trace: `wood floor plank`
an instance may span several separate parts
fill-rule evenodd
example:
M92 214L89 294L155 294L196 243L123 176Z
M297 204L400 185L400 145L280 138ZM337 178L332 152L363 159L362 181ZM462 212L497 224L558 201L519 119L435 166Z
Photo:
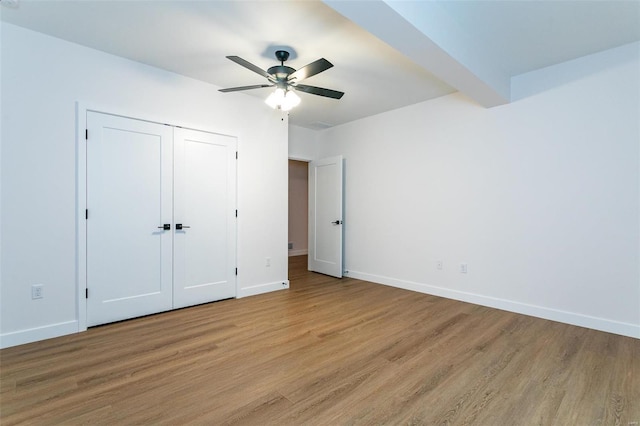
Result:
M482 425L640 425L640 340L614 335L348 278L338 279L306 271L306 256L290 258L290 289L242 299L222 301L93 328L87 332L0 350L0 423L4 425L151 424L292 425L421 424Z

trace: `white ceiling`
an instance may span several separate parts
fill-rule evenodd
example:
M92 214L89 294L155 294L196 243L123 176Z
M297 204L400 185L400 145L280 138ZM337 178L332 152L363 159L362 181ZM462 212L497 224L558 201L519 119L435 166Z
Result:
M509 98L509 80L512 76L640 40L640 0L622 1L415 1L411 2L355 1L102 1L20 0L17 7L0 7L1 20L210 83L222 88L264 83L261 77L226 59L226 55L236 55L264 69L276 64L273 52L282 46L293 53L287 65L297 69L323 56L334 64L334 68L311 78L304 83L347 92L340 101L301 93L302 104L290 113L290 123L309 128L324 128L441 96L459 90L487 107L507 102ZM229 93L224 96L257 96L265 99L271 89L258 89L253 91Z

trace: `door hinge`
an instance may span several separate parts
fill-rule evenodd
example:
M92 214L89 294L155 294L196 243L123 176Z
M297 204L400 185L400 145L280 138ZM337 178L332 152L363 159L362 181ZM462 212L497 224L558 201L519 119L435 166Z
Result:
M88 129L85 129L85 139L88 140Z
M85 298L89 299L88 298L88 288L86 288L85 293Z
M236 208L235 213L235 217L238 217L238 211Z
M88 219L88 209L86 209L85 212L85 219Z
M238 273L238 268L235 268L235 274L237 277Z
M237 150L235 154L236 160L238 159L238 152Z

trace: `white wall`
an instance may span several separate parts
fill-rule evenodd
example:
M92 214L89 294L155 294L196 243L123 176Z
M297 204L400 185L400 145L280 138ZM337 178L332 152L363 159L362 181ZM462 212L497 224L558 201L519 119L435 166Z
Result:
M1 124L1 284L0 345L4 347L77 331L76 292L76 192L76 169L75 102L80 101L96 106L103 106L115 112L238 136L239 141L238 184L238 285L239 297L285 287L287 283L287 117L266 108L262 102L246 95L218 93L217 87L7 24L2 23ZM31 300L30 287L37 283L44 283L44 299ZM271 266L266 268L265 257L271 257Z
M289 125L289 144L288 148L289 158L295 160L304 160L309 161L317 158L318 142L318 137L319 133L316 131L293 125Z
M349 276L640 338L640 86L639 43L513 79L515 93L531 92L529 86L547 90L503 106L485 110L459 93L332 128L319 133L319 157L343 154L346 162L345 215L346 265ZM468 274L459 273L460 262L468 264ZM435 261L442 260L445 268L438 270ZM581 75L567 82L567 75ZM608 66L589 67L598 62Z

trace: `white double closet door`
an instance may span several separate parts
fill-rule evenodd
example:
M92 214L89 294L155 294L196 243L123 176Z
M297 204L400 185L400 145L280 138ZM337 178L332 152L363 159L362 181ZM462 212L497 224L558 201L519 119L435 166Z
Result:
M87 248L87 325L92 326L236 296L235 276L236 260L236 138L95 112L87 112Z

